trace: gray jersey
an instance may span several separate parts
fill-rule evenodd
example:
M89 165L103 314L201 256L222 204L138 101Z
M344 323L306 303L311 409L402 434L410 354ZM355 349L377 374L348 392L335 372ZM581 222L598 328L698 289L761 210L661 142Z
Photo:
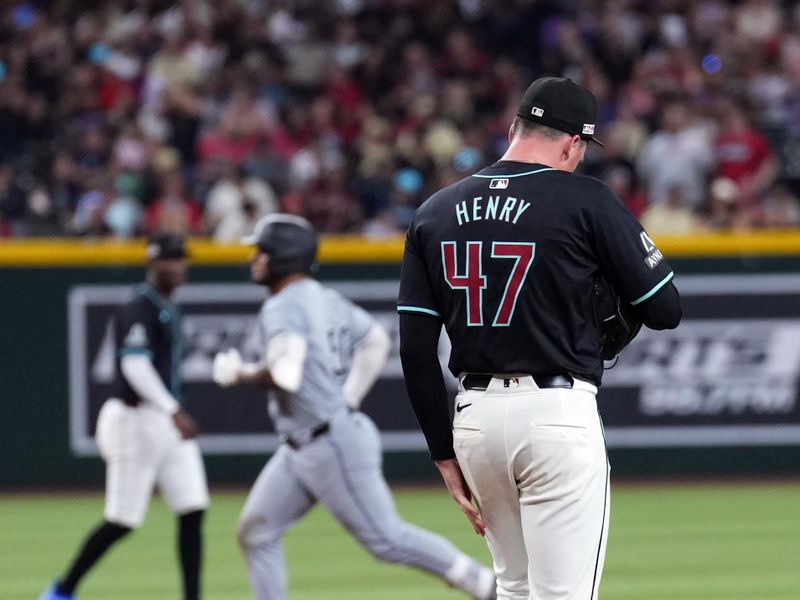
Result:
M278 333L289 331L303 336L307 343L307 351L300 388L293 394L277 391L269 393L269 412L278 433L289 433L304 430L331 419L335 413L345 406L343 386L350 369L354 348L367 334L373 322L371 315L335 291L325 287L313 279L303 279L289 285L264 303L259 318L262 340L261 351L265 352L270 339Z

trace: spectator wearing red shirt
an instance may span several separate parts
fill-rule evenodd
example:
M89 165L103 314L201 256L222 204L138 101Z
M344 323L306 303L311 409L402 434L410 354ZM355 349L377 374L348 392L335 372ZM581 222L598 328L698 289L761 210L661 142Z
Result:
M145 229L147 234L158 232L167 232L183 236L201 233L202 217L202 210L199 204L188 195L183 177L180 172L176 171L163 176L161 187L162 191L161 196L148 206L145 216Z
M211 159L220 158L237 165L242 164L252 155L259 141L278 125L274 107L267 101L256 97L251 86L243 84L235 87L226 102L221 106L218 120L215 126L199 139L198 152L200 161L204 163Z
M753 127L743 104L727 100L722 100L719 112L720 132L714 143L714 151L717 165L716 176L726 178L737 184L742 198L750 200L759 196L774 182L779 168L779 163L766 137Z
M350 73L343 67L334 65L328 71L325 96L335 109L337 134L344 146L351 147L357 140L361 126L361 108L364 94Z

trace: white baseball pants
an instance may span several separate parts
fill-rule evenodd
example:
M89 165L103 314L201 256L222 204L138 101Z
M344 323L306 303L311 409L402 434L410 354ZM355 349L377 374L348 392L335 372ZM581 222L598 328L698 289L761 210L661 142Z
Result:
M209 497L202 456L195 440L183 440L170 415L158 409L144 405L135 407L127 405L121 400L112 398L105 402L98 417L96 439L100 452L106 463L106 502L104 516L107 521L133 528L140 526L144 520L154 486L157 485L164 500L174 513L183 514L209 507Z
M572 389L539 389L530 375L516 378L494 377L485 391L460 389L456 401L459 408L454 417L454 448L461 468L487 525L486 538L492 555L498 583L498 599L509 600L596 600L604 560L609 516L609 469L601 423L596 404L597 387L577 379Z

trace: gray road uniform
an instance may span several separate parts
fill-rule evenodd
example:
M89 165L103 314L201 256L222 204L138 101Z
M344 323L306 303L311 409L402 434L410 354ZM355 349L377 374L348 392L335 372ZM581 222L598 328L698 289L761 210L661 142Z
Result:
M238 536L246 557L254 595L259 600L284 600L287 595L287 581L282 536L319 501L376 559L414 566L437 575L476 598L491 597L495 581L490 571L463 554L442 537L405 523L398 514L381 470L382 456L378 429L366 415L348 407L347 386L358 377L359 358L384 363L389 339L370 314L314 280L306 278L292 283L264 303L259 319L265 358L275 379L279 369L294 369L285 362L286 355L298 354L298 348L285 348L287 337L306 347L299 353L301 373L295 394L281 391L269 393L269 412L283 443L265 466L250 493L240 518ZM387 342L379 351L371 341L377 331ZM279 353L270 348L275 342L281 346Z

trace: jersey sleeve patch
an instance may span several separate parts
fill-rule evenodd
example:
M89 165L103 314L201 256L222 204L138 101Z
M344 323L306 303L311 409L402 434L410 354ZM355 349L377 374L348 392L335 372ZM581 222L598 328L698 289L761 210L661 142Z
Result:
M425 314L440 318L441 318L441 314L437 311L427 308L414 306L402 305L397 305L397 311L403 313L412 313Z
M146 326L142 323L137 321L133 323L128 331L117 354L121 357L128 355L146 355L152 358L153 354L149 347L150 342Z
M149 344L149 340L146 328L142 323L136 322L130 328L123 342L124 347L133 348L146 348Z
M640 239L646 255L644 259L644 264L651 270L655 269L664 258L662 253L658 249L655 244L645 231L640 232Z

